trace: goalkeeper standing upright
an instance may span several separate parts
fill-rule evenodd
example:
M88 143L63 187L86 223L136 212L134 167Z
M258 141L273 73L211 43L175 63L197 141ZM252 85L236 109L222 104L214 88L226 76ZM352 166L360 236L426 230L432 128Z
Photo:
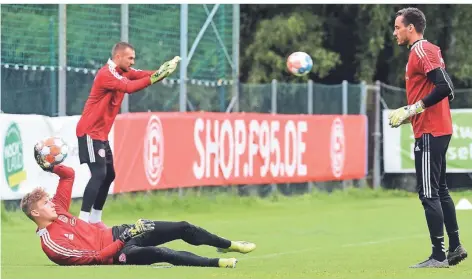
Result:
M108 194L109 188L115 177L113 162L113 155L108 142L108 135L121 106L125 93L131 94L139 91L166 78L174 72L180 60L178 56L171 60L166 62L156 71L143 71L132 68L135 62L135 50L131 44L124 42L119 42L112 48L111 57L105 65L98 71L92 86L90 95L87 100L81 117L77 125L76 132L78 143L80 163L87 163L91 173L91 177L85 189L79 218L84 221L96 224L100 227L106 228L101 220L102 210Z
M390 113L389 118L391 127L397 127L408 122L412 123L415 139L414 153L417 182L417 190L424 209L432 245L432 255L426 260L411 267L414 268L445 267L457 264L467 257L467 253L461 244L459 238L459 232L454 203L450 196L446 182L446 155L452 132L452 122L449 102L454 98L453 85L446 71L440 48L424 39L423 35L426 25L425 15L418 8L407 8L397 11L393 35L397 38L398 45L406 45L410 50L405 76L408 105ZM444 224L449 238L449 244L447 257L444 243Z

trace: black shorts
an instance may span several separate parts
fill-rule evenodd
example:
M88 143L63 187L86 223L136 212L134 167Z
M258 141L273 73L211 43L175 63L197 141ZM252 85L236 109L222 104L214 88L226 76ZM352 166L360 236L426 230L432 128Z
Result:
M103 141L92 139L89 135L85 135L78 138L79 159L81 164L88 163L100 163L113 164L113 155L108 141Z
M447 188L446 179L446 155L449 143L451 139L451 135L447 135L435 137L430 134L424 134L415 140L414 155L415 153L415 166L417 181L417 188L420 198L435 198L439 197L439 190L443 188Z

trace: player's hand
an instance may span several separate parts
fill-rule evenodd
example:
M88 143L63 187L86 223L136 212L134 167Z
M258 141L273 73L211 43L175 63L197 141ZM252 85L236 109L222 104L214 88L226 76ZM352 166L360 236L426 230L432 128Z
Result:
M48 162L45 161L41 155L40 151L40 147L39 145L35 145L34 148L34 156L38 165L45 171L50 172L52 172L54 166Z
M134 224L128 228L120 235L119 239L123 241L123 242L127 242L133 238L143 234L144 233L154 230L154 225L155 225L153 221L144 219L140 219Z
M163 64L162 64L158 70L151 75L151 83L153 84L160 81L165 78L172 74L176 69L181 59L179 56L175 56L172 60L167 61Z
M388 116L390 126L394 128L398 127L403 124L410 122L409 118L424 111L424 107L421 101L418 102L412 105L402 107L390 112Z

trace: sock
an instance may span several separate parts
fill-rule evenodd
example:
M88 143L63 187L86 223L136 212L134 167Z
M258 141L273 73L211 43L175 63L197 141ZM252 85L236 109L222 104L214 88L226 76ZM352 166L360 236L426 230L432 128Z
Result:
M460 245L458 229L457 231L449 233L448 232L449 244L449 251L452 252Z
M457 222L455 206L453 201L448 192L447 187L442 187L446 190L440 190L441 206L443 210L444 222L448 236L449 240L449 251L454 251L460 244L459 236L458 231L459 230Z
M99 223L101 221L102 215L102 210L97 210L92 208L89 219L90 224L91 223Z
M432 250L432 257L437 260L440 261L444 261L446 258L444 242L444 236L440 236L438 237L434 236L430 236L433 247Z
M89 212L81 211L80 211L79 215L79 219L80 219L88 223L89 222L89 218L90 214Z

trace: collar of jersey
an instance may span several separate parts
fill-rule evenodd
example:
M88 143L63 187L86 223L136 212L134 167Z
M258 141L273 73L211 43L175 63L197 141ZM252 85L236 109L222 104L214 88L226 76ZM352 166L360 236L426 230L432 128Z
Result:
M411 51L416 44L422 41L428 41L425 39L420 39L416 41L409 47L410 51Z
M108 66L112 68L119 73L122 74L122 70L118 68L116 64L109 58L107 62Z
M45 228L41 228L43 229L38 229L36 233L39 237L40 236L44 235L47 231L47 229Z

